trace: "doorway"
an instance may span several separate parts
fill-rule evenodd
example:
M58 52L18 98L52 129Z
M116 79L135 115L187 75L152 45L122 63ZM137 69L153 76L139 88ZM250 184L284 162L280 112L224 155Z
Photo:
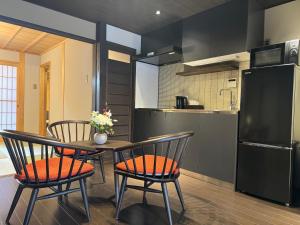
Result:
M25 26L0 21L0 99L0 130L5 129L9 129L23 131L35 134L46 135L46 128L48 123L66 119L88 120L92 109L92 89L94 69L93 63L94 51L94 46L90 43L72 39L68 35L64 36L60 36L55 33L48 33L47 30L34 30ZM9 168L9 171L0 170L0 176L9 174L14 171L13 165L11 163L4 143L0 143L0 168ZM9 99L1 99L3 95L12 97ZM2 89L3 81L7 82Z
M46 128L49 123L50 111L50 81L51 77L50 72L50 61L46 63L41 65L40 68L40 95L39 106L40 104L39 110L40 108L39 117L39 131L40 135L46 135Z

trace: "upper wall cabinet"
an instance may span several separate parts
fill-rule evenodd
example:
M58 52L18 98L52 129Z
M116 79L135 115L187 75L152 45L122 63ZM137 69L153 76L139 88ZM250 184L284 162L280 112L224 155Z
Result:
M180 47L181 49L182 41L182 21L181 21L174 23L161 28L142 35L142 55L146 56L145 55L150 52L156 52L162 48L164 48L167 46L171 46Z
M257 0L232 0L232 1L212 9L185 19L182 24L183 28L182 45L184 62L189 62L202 59L237 53L246 51L263 43L264 25L264 11L256 1Z

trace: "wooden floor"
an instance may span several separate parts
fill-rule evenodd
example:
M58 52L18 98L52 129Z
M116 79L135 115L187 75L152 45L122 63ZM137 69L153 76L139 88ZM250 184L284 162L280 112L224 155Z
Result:
M180 211L180 205L175 192L175 188L170 183L169 189L174 220L176 224L189 225L231 225L237 224L246 225L300 225L300 208L289 208L251 197L240 193L236 193L227 188L218 186L185 176L181 176L180 180L186 204L187 211L183 214ZM33 215L31 219L31 225L71 225L75 224L108 225L118 224L143 225L160 225L167 224L167 219L163 205L162 195L158 194L148 194L148 205L141 204L142 196L141 192L133 190L128 190L125 194L123 208L120 215L121 220L117 222L114 218L115 209L110 197L113 196L113 180L111 174L112 169L110 165L106 165L106 170L107 180L106 184L97 184L100 180L99 175L95 174L88 182L88 193L92 220L88 223L84 214L82 201L80 193L75 193L64 199L64 203L58 203L57 199L53 199L38 201L35 206ZM2 177L0 180L0 224L3 224L16 189L16 181L11 177ZM12 225L18 225L22 223L27 205L27 201L31 191L28 188L23 194L12 217L11 222ZM50 192L46 189L39 192L44 193Z

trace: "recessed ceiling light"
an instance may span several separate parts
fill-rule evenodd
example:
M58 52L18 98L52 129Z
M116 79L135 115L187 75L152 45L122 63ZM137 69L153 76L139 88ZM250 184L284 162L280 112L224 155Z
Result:
M158 10L154 13L157 15L160 15L161 14L160 10Z

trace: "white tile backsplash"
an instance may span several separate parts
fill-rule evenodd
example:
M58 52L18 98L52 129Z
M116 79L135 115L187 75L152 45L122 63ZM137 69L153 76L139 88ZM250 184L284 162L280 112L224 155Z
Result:
M204 105L205 109L210 110L228 110L230 106L230 92L228 91L222 92L222 95L219 94L220 90L227 87L228 79L236 78L237 86L236 88L232 88L233 92L233 97L236 102L237 108L239 108L239 103L240 99L239 95L240 91L240 74L242 69L247 69L250 63L246 62L241 64L240 70L235 70L190 76L180 76L175 74L178 72L182 72L184 68L183 64L178 63L178 64L165 65L160 67L159 76L159 108L172 108L175 106L176 102L175 96L180 95L187 96L191 99L199 101L200 104Z

